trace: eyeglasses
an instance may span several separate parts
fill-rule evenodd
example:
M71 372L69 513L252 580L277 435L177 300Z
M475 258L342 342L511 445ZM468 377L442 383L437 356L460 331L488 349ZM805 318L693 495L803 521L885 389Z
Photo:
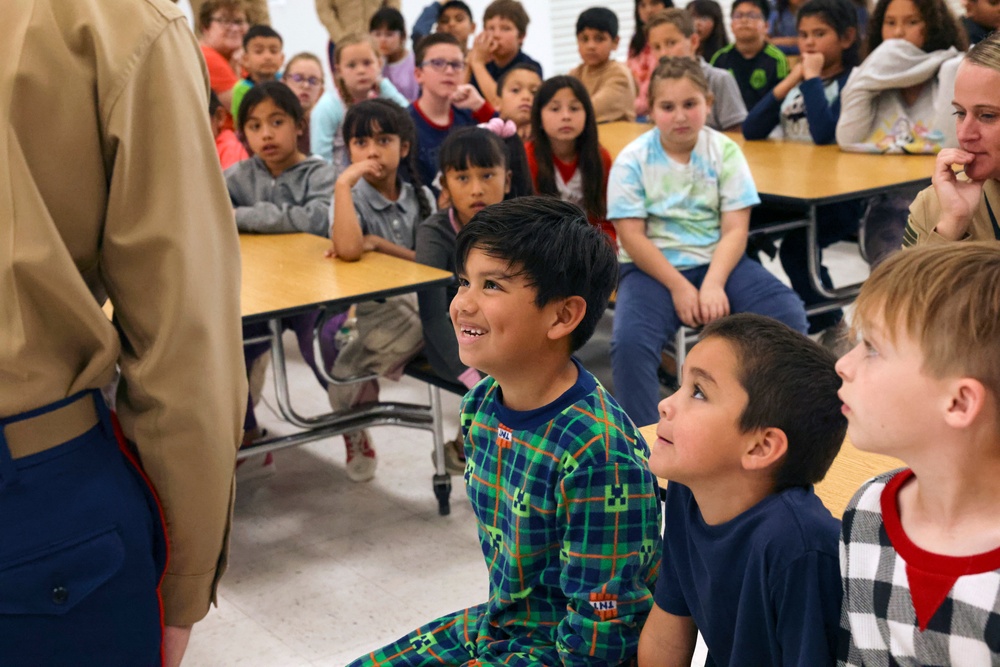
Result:
M219 17L211 17L210 22L218 23L222 25L226 28L246 28L249 26L249 22L244 19L237 20Z
M308 85L314 87L321 85L324 79L313 76L308 76L295 73L297 74L291 74L287 76L289 80L298 84Z
M449 60L441 58L433 58L435 59L425 60L421 63L421 66L428 66L433 70L440 73L444 73L450 68L456 72L460 72L464 70L464 62L461 60Z
M758 12L738 12L732 14L731 17L733 21L742 20L748 20L750 21L763 20L764 16Z

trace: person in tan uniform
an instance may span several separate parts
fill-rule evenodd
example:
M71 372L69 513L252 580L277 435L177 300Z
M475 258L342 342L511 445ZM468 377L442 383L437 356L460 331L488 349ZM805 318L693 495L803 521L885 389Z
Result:
M195 41L182 13L168 0L23 0L6 5L0 28L0 268L0 663L14 665L178 665L193 624L206 615L225 565L235 460L247 397L239 312L240 267L236 232L207 117L208 84ZM113 379L117 364L121 372L115 418L98 391ZM107 295L114 307L113 324L101 310Z
M972 48L957 69L953 103L956 120L956 134L960 147L942 149L937 157L931 186L920 192L911 205L903 237L903 248L926 243L943 243L955 241L1000 240L1000 225L997 217L1000 213L1000 126L997 122L996 112L1000 107L1000 32L995 32ZM961 169L961 175L955 173L955 168Z
M334 66L334 58L335 44L347 34L369 34L369 23L373 15L380 9L384 7L389 7L400 10L400 0L316 0L316 11L319 19L328 31L330 39L328 46L328 62L332 73Z

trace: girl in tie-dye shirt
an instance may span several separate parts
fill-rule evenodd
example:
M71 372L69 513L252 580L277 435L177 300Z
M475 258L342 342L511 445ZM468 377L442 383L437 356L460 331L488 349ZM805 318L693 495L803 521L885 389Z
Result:
M621 151L611 170L608 189L608 218L614 222L618 235L621 272L611 346L611 358L616 397L637 425L657 422L658 383L657 372L662 351L681 325L698 327L733 312L752 312L773 317L804 333L807 326L804 308L798 296L745 254L751 208L760 202L747 162L736 142L704 125L712 98L699 63L689 58L662 59L649 82L650 114L656 126Z

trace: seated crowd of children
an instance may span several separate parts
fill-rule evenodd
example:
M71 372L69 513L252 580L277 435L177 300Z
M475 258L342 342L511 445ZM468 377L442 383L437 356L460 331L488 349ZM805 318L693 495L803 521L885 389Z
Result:
M465 388L459 437L447 445L447 471L464 476L490 578L487 602L432 621L353 665L541 664L562 665L690 664L699 632L715 665L1000 664L1000 489L1000 224L1000 34L990 34L1000 16L985 0L969 0L964 27L941 0L879 0L872 9L839 0L733 0L730 45L717 2L696 0L683 10L661 0L637 0L627 63L611 58L620 41L618 16L598 6L582 11L575 26L581 65L545 80L541 66L522 50L530 16L518 0L494 0L478 23L464 1L429 4L409 31L399 10L386 5L358 19L370 32L338 34L329 51L333 88L324 90L324 61L306 52L285 61L281 34L263 24L245 30L236 75L212 94L209 112L239 231L266 234L303 232L331 239L327 256L349 262L375 251L456 273L454 285L357 305L324 323L315 348L316 313L284 319L336 411L378 400L378 381L342 382L365 374L395 379L421 350L440 377ZM752 210L762 203L740 145L726 130L750 140L778 137L865 152L938 153L932 186L919 192L818 207L814 240L818 249L860 233L874 269L859 295L849 329L840 310L806 313L823 299L811 282L806 229L787 232L778 251L790 288L747 252ZM875 477L858 490L839 522L814 492L839 452L847 433L856 448L900 458L907 467ZM609 393L573 356L590 338L616 289L610 357L614 391ZM702 328L669 396L661 401L661 359L681 326ZM363 430L345 434L349 479L372 480L378 462L372 437ZM599 141L599 123L646 118L651 127L613 158ZM825 330L843 333L842 357L805 335ZM250 376L262 377L266 344L245 349ZM246 19L238 0L209 0L203 18L218 10ZM261 386L251 381L245 443L260 435L252 410ZM755 221L790 213L774 205L754 210ZM228 66L218 47L210 47L215 69ZM635 427L657 424L649 444ZM267 332L246 326L247 339ZM819 281L833 287L821 263Z

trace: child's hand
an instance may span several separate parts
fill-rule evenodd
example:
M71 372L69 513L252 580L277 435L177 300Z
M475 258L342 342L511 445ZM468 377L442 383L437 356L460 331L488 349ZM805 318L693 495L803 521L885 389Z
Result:
M383 238L373 234L366 234L363 238L363 251L366 252L379 251L381 247L381 243L385 240Z
M331 245L328 249L324 251L324 258L332 258L337 259L337 254L336 249L334 245Z
M492 59L492 52L495 47L494 41L487 32L482 32L474 38L472 49L469 52L470 61L476 63L484 65Z
M824 61L823 53L802 53L800 62L796 67L801 66L801 75L804 80L820 77L822 72Z
M706 325L713 321L729 314L730 310L730 305L728 299L722 286L717 286L707 283L703 283L699 292L700 318L701 324Z
M451 103L457 108L470 110L474 112L479 110L485 104L485 100L472 84L460 84L450 98Z
M686 326L693 327L697 327L701 324L700 315L699 290L685 279L682 285L676 286L670 290L675 310L679 318Z
M376 178L380 178L383 174L384 169L380 163L373 159L366 159L358 162L353 163L343 171L337 179L337 183L352 188L366 175Z
M961 149L942 149L937 157L932 183L941 206L941 214L935 230L949 240L958 240L966 234L974 213L978 206L982 196L984 181L959 181L952 165L969 165L974 161L975 155Z

